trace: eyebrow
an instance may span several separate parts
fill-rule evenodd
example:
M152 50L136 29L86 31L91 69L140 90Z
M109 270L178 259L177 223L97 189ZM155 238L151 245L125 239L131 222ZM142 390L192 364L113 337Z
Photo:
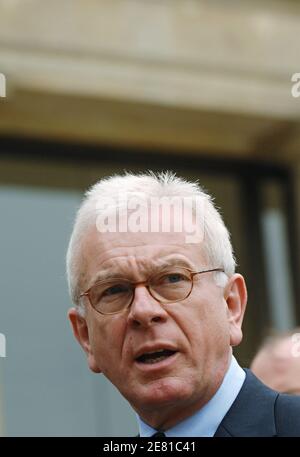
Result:
M150 269L153 270L152 273L157 269L161 269L162 270L169 267L181 267L186 268L192 271L195 271L195 269L190 263L183 259L179 258L173 258L160 260L158 262L154 262L150 265ZM111 279L122 278L126 279L122 273L118 272L112 267L98 272L93 278L91 282L89 287L90 287L97 282Z

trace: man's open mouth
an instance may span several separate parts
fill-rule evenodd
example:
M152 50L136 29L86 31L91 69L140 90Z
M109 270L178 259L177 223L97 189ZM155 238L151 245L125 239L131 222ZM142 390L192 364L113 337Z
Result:
M172 350L163 349L155 352L144 353L136 359L137 362L147 364L152 364L157 363L171 356L177 352L178 351Z

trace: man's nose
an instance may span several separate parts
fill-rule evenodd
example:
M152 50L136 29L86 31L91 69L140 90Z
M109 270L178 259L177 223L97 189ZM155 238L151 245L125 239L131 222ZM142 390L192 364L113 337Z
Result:
M155 299L151 295L147 287L143 285L135 286L134 298L129 311L128 318L129 322L136 326L148 327L158 322L164 322L167 318L167 313L163 306Z

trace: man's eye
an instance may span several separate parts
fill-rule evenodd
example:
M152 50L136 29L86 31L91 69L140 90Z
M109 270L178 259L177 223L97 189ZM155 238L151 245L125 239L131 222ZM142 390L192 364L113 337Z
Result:
M170 273L168 274L163 276L162 278L162 282L167 283L178 283L184 281L186 281L188 278L184 275L181 273Z
M127 285L123 284L117 284L105 289L105 290L102 294L103 297L105 297L128 292L129 289Z

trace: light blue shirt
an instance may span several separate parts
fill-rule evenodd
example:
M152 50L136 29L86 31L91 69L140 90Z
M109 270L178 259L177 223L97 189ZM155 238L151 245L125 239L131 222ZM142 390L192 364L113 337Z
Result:
M201 409L191 416L164 432L167 437L212 437L226 414L235 400L244 382L246 375L244 371L238 364L233 355L231 363L221 385L213 397ZM140 416L137 416L139 428L139 435L142 437L148 437L153 435L157 431L141 420Z

